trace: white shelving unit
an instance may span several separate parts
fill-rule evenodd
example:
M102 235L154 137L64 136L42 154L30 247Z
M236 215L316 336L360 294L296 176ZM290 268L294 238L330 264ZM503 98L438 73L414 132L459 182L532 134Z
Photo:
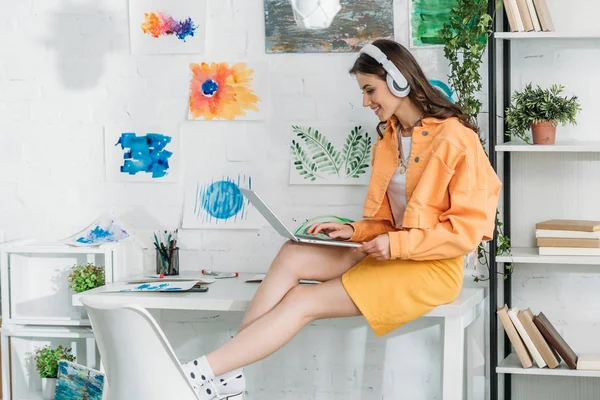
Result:
M552 39L556 40L563 39L571 39L580 40L584 39L593 40L600 39L600 33L590 32L541 32L496 32L494 37L497 39L510 40L527 40L531 39L535 40L546 39Z
M600 265L600 256L569 256L563 255L559 256L551 255L539 255L538 248L536 247L517 247L512 249L512 255L503 255L496 258L498 262L508 263L543 264L565 264L588 265Z
M497 373L527 375L550 376L581 377L600 377L600 371L586 370L572 370L563 362L557 367L553 369L533 367L526 369L522 367L517 355L513 353L503 360L497 368Z
M495 145L496 152L577 152L600 152L600 141L569 141L557 142L553 145L533 145L517 140L514 140L500 144Z
M2 400L41 399L41 380L35 368L33 353L35 349L49 344L55 346L62 344L72 348L77 362L95 369L99 368L99 358L93 333L83 307L72 306L72 292L66 279L70 270L73 265L91 262L105 267L106 283L114 282L115 267L124 255L124 248L120 243L93 247L73 247L58 243L43 243L32 241L6 242L0 245L0 265L2 314L3 318L1 339L2 349Z

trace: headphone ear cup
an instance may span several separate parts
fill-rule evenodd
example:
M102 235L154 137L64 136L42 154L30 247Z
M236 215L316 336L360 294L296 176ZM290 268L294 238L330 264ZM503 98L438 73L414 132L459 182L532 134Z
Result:
M398 97L405 97L402 93L400 88L394 80L392 76L388 72L386 79L389 90L390 88L391 93Z

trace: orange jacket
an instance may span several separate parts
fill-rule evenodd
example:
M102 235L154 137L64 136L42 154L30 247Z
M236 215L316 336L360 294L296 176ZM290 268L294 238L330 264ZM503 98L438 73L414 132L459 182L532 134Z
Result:
M382 137L377 141L373 149L373 167L365 203L363 217L367 219L352 223L354 234L350 240L357 242L369 241L381 234L389 232L391 259L433 260L451 258L467 254L474 250L482 240L490 240L493 236L496 212L501 184L486 155L475 132L461 124L457 118L442 119L424 118L421 127L414 127L406 180L407 204L402 223L402 229L396 229L387 195L387 187L398 166L397 121L395 117L387 123Z

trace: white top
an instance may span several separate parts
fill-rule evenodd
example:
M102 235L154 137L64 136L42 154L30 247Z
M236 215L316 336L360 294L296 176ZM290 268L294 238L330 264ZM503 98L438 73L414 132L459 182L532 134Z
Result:
M399 170L403 167L400 164L391 179L387 189L387 192L396 227L401 229L403 216L406 206L407 201L406 196L406 170L402 175ZM412 141L412 136L406 137L400 136L402 150L406 166L408 164Z

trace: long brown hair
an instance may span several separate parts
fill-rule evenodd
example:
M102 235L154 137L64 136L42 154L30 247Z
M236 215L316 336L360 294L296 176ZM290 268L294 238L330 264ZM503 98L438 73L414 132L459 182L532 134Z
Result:
M478 133L478 129L472 121L470 116L463 111L460 107L450 101L437 89L430 84L418 63L410 52L403 46L395 41L384 39L375 40L372 44L379 48L387 57L403 74L411 88L409 97L424 113L424 117L431 117L441 119L456 117L467 127ZM361 73L375 75L385 81L387 73L380 63L368 55L363 53L359 56L350 70L350 74ZM382 136L380 128L386 122L382 122L377 127L378 134Z

